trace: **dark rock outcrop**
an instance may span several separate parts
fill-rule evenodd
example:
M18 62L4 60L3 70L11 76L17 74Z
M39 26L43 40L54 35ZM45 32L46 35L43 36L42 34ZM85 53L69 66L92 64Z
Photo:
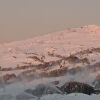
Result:
M34 90L30 89L25 90L25 92L26 92L35 96L40 97L44 95L51 94L56 94L54 93L59 94L64 94L77 93L81 93L89 95L94 94L99 94L100 92L100 90L96 90L91 86L87 84L78 82L68 82L63 85L64 86L59 87L52 84L39 84Z
M73 93L82 93L90 95L93 93L95 93L95 91L93 87L87 84L78 82L69 82L65 83L62 87L61 85L61 89L64 93L68 94Z

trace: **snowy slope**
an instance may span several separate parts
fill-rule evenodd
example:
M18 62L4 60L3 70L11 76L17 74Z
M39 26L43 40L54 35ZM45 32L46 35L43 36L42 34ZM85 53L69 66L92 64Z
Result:
M93 25L90 25L86 26L75 28L68 29L64 31L58 32L53 33L42 36L36 37L35 38L26 40L18 41L10 43L5 43L0 45L0 92L3 96L3 94L17 95L23 93L25 89L32 88L41 83L48 83L56 81L59 81L59 86L63 84L68 81L75 81L84 82L90 84L92 84L100 75L100 26ZM70 98L70 100L74 99L72 98L74 97L66 96L60 96L60 95L56 97L63 98ZM49 95L42 98L40 99L43 100L48 100L49 96ZM49 100L56 100L55 95L53 96L52 94L52 99ZM92 98L92 97L89 97L89 100ZM96 96L93 96L94 99L95 97ZM96 97L100 98L100 96ZM76 96L75 98L78 100ZM63 99L61 100L66 100L64 99Z

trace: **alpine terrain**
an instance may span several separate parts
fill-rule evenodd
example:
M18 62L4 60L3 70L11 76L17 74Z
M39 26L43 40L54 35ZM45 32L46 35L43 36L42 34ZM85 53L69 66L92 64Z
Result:
M88 25L86 26L82 26L82 27L66 29L66 30L45 35L26 40L0 44L0 100L100 100L100 26L92 25Z

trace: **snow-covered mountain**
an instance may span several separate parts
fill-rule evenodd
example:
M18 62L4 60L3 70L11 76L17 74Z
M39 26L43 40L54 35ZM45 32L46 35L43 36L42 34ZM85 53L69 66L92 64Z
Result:
M73 81L75 81L87 83L93 86L94 84L97 89L97 86L100 88L100 86L97 85L96 84L96 81L100 80L100 26L93 25L89 25L87 26L86 26L75 28L68 29L60 32L57 32L41 36L26 40L18 41L10 43L5 43L0 45L0 94L5 95L14 95L14 96L22 94L25 95L25 90L30 88L34 88L36 86L41 83L54 84L54 83L59 86L60 86L66 82ZM44 97L40 99L43 100L48 100L46 99L42 99L46 97ZM59 98L62 97L57 95ZM31 99L34 100L36 99Z

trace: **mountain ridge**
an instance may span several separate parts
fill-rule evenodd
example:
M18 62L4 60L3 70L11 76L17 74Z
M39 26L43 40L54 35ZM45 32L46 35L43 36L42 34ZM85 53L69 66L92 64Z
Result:
M60 34L64 32L68 34L69 33L72 31L75 32L77 32L78 29L83 29L83 31L93 32L97 33L95 32L100 33L100 26L94 25L84 25L86 26L82 26L74 28L75 27L71 28L67 28L66 30L58 31L50 33L49 33L42 35L31 38L27 39L23 40L25 39L22 40L12 41L8 43L1 43L0 46L9 44L13 43L26 41L36 39L43 37L50 36L51 35ZM86 29L88 30L85 30Z
M100 76L100 34L95 34L98 29L98 26L92 25L88 26L86 26L75 28L68 29L60 32L56 32L54 33L41 36L30 39L14 42L12 42L0 47L0 70L1 74L0 79L0 89L4 89L5 86L6 93L10 94L9 93L13 94L15 92L20 93L18 92L22 92L26 89L28 89L37 85L41 83L52 83L57 82L58 85L64 84L65 82L72 81L85 82L89 84L97 84L99 82ZM0 91L1 94L4 93L3 91ZM16 88L16 85L20 87ZM94 31L91 29L94 28Z

